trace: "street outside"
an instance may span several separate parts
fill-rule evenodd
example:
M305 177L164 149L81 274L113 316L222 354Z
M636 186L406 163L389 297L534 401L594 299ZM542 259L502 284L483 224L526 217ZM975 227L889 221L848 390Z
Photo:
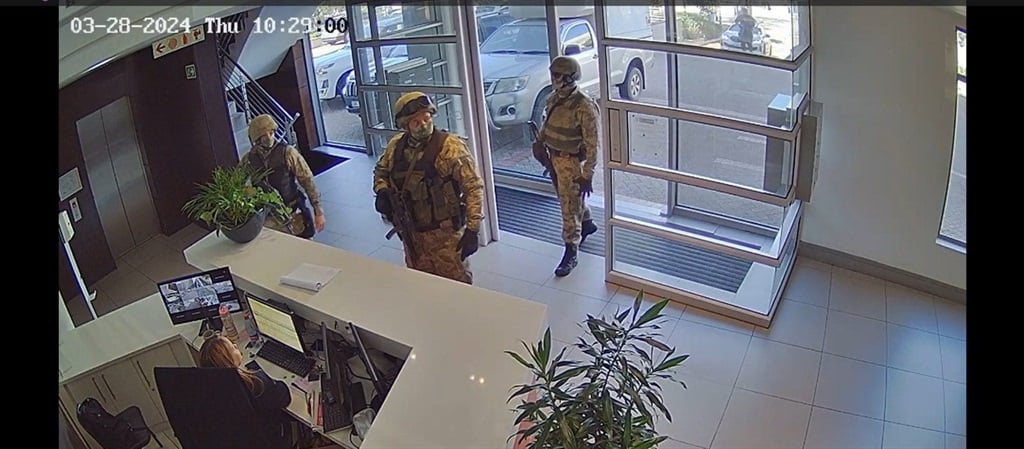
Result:
M669 126L677 126L677 170L761 190L764 176L766 137L702 124L670 121L665 118L631 113L627 119L629 159L632 163L670 169ZM767 121L768 106L778 94L794 95L794 84L800 84L791 72L759 66L680 54L677 58L679 107L763 124ZM677 192L677 204L724 214L777 228L781 225L784 210L779 207L681 184ZM506 172L541 175L543 169L532 157L529 141L523 125L490 131L493 166ZM617 171L614 178L616 201L666 212L670 182ZM345 111L341 98L320 102L329 141L363 147L365 143L359 116ZM787 9L754 7L753 12L764 32L772 37L775 58L788 51L793 34ZM668 54L655 52L654 62L646 70L646 88L640 96L640 103L668 106ZM952 200L942 227L955 235L965 229L965 205L966 178L954 177L949 194ZM599 157L594 184L596 195L592 200L598 201L604 190L603 157ZM654 23L655 40L664 40L664 23ZM702 44L711 48L719 48L717 40ZM733 17L722 17L722 23L732 23ZM612 98L618 99L618 89L612 88ZM724 12L732 12L733 8L720 8Z

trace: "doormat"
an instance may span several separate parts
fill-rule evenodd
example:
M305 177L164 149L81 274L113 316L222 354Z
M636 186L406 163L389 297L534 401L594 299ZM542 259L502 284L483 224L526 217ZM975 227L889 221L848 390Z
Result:
M306 161L315 176L320 174L349 159L348 158L337 156L318 151L311 151L305 155Z

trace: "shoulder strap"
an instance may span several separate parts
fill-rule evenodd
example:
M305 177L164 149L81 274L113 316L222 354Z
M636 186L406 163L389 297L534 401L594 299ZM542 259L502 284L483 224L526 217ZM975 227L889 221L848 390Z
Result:
M435 130L427 144L425 150L418 163L422 163L426 165L422 167L428 177L432 178L437 175L436 164L436 160L448 135L448 133L439 130Z

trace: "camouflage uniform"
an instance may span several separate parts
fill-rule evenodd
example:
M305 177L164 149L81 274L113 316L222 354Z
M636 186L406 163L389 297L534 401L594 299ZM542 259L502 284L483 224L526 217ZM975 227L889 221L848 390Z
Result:
M577 264L578 249L587 236L597 231L582 193L582 186L587 186L587 194L591 193L600 142L598 105L575 84L581 77L581 69L578 62L566 56L559 56L552 60L550 68L553 90L545 106L544 122L540 130L538 138L546 148L556 180L556 190L561 209L562 227L562 237L565 244L565 252L555 271L555 276L567 276Z
M415 259L410 256L410 251L406 250L406 265L411 268L466 283L472 285L472 273L469 269L468 260L463 260L457 247L466 229L478 231L482 220L483 183L476 171L473 159L465 143L455 135L447 134L444 139L434 165L438 177L442 179L450 177L459 188L465 208L465 224L455 229L443 223L439 229L414 232L411 237L401 236L404 246L414 248L416 255ZM378 192L387 188L397 188L393 178L397 175L392 169L396 148L407 133L401 133L392 138L388 143L374 170L373 191ZM424 153L425 146L415 147L406 144L402 156L409 165L414 164ZM422 200L429 203L429 197Z
M554 94L548 97L544 124L541 129L541 138L551 151L551 163L557 178L557 193L561 207L562 223L562 238L565 243L578 247L581 242L581 234L582 222L591 220L590 209L580 195L580 185L574 181L580 178L593 179L599 144L599 114L596 102L578 88L563 99Z
M242 156L242 162L259 169L268 168L276 171L281 168L292 176L305 193L305 199L300 194L290 199L291 194L285 193L295 188L271 186L281 194L286 204L295 208L291 223L283 223L267 215L264 227L306 238L310 238L315 233L312 214L323 215L324 211L319 202L319 193L313 180L313 173L306 161L295 147L290 146L278 145L268 151L262 152L255 147ZM304 201L307 197L313 209L311 214Z

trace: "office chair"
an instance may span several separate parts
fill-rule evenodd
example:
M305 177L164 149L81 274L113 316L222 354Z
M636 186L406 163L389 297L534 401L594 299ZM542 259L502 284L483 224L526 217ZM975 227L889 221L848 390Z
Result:
M234 368L162 367L154 367L154 374L159 393L169 422L182 449L284 449L273 445L273 440L267 433L271 426L265 426L255 404L255 399Z
M140 409L136 406L127 407L115 416L110 414L99 401L89 396L76 406L76 413L79 423L93 439L105 449L141 449L148 445L151 437L156 440L159 446L163 447L161 442L146 424Z

